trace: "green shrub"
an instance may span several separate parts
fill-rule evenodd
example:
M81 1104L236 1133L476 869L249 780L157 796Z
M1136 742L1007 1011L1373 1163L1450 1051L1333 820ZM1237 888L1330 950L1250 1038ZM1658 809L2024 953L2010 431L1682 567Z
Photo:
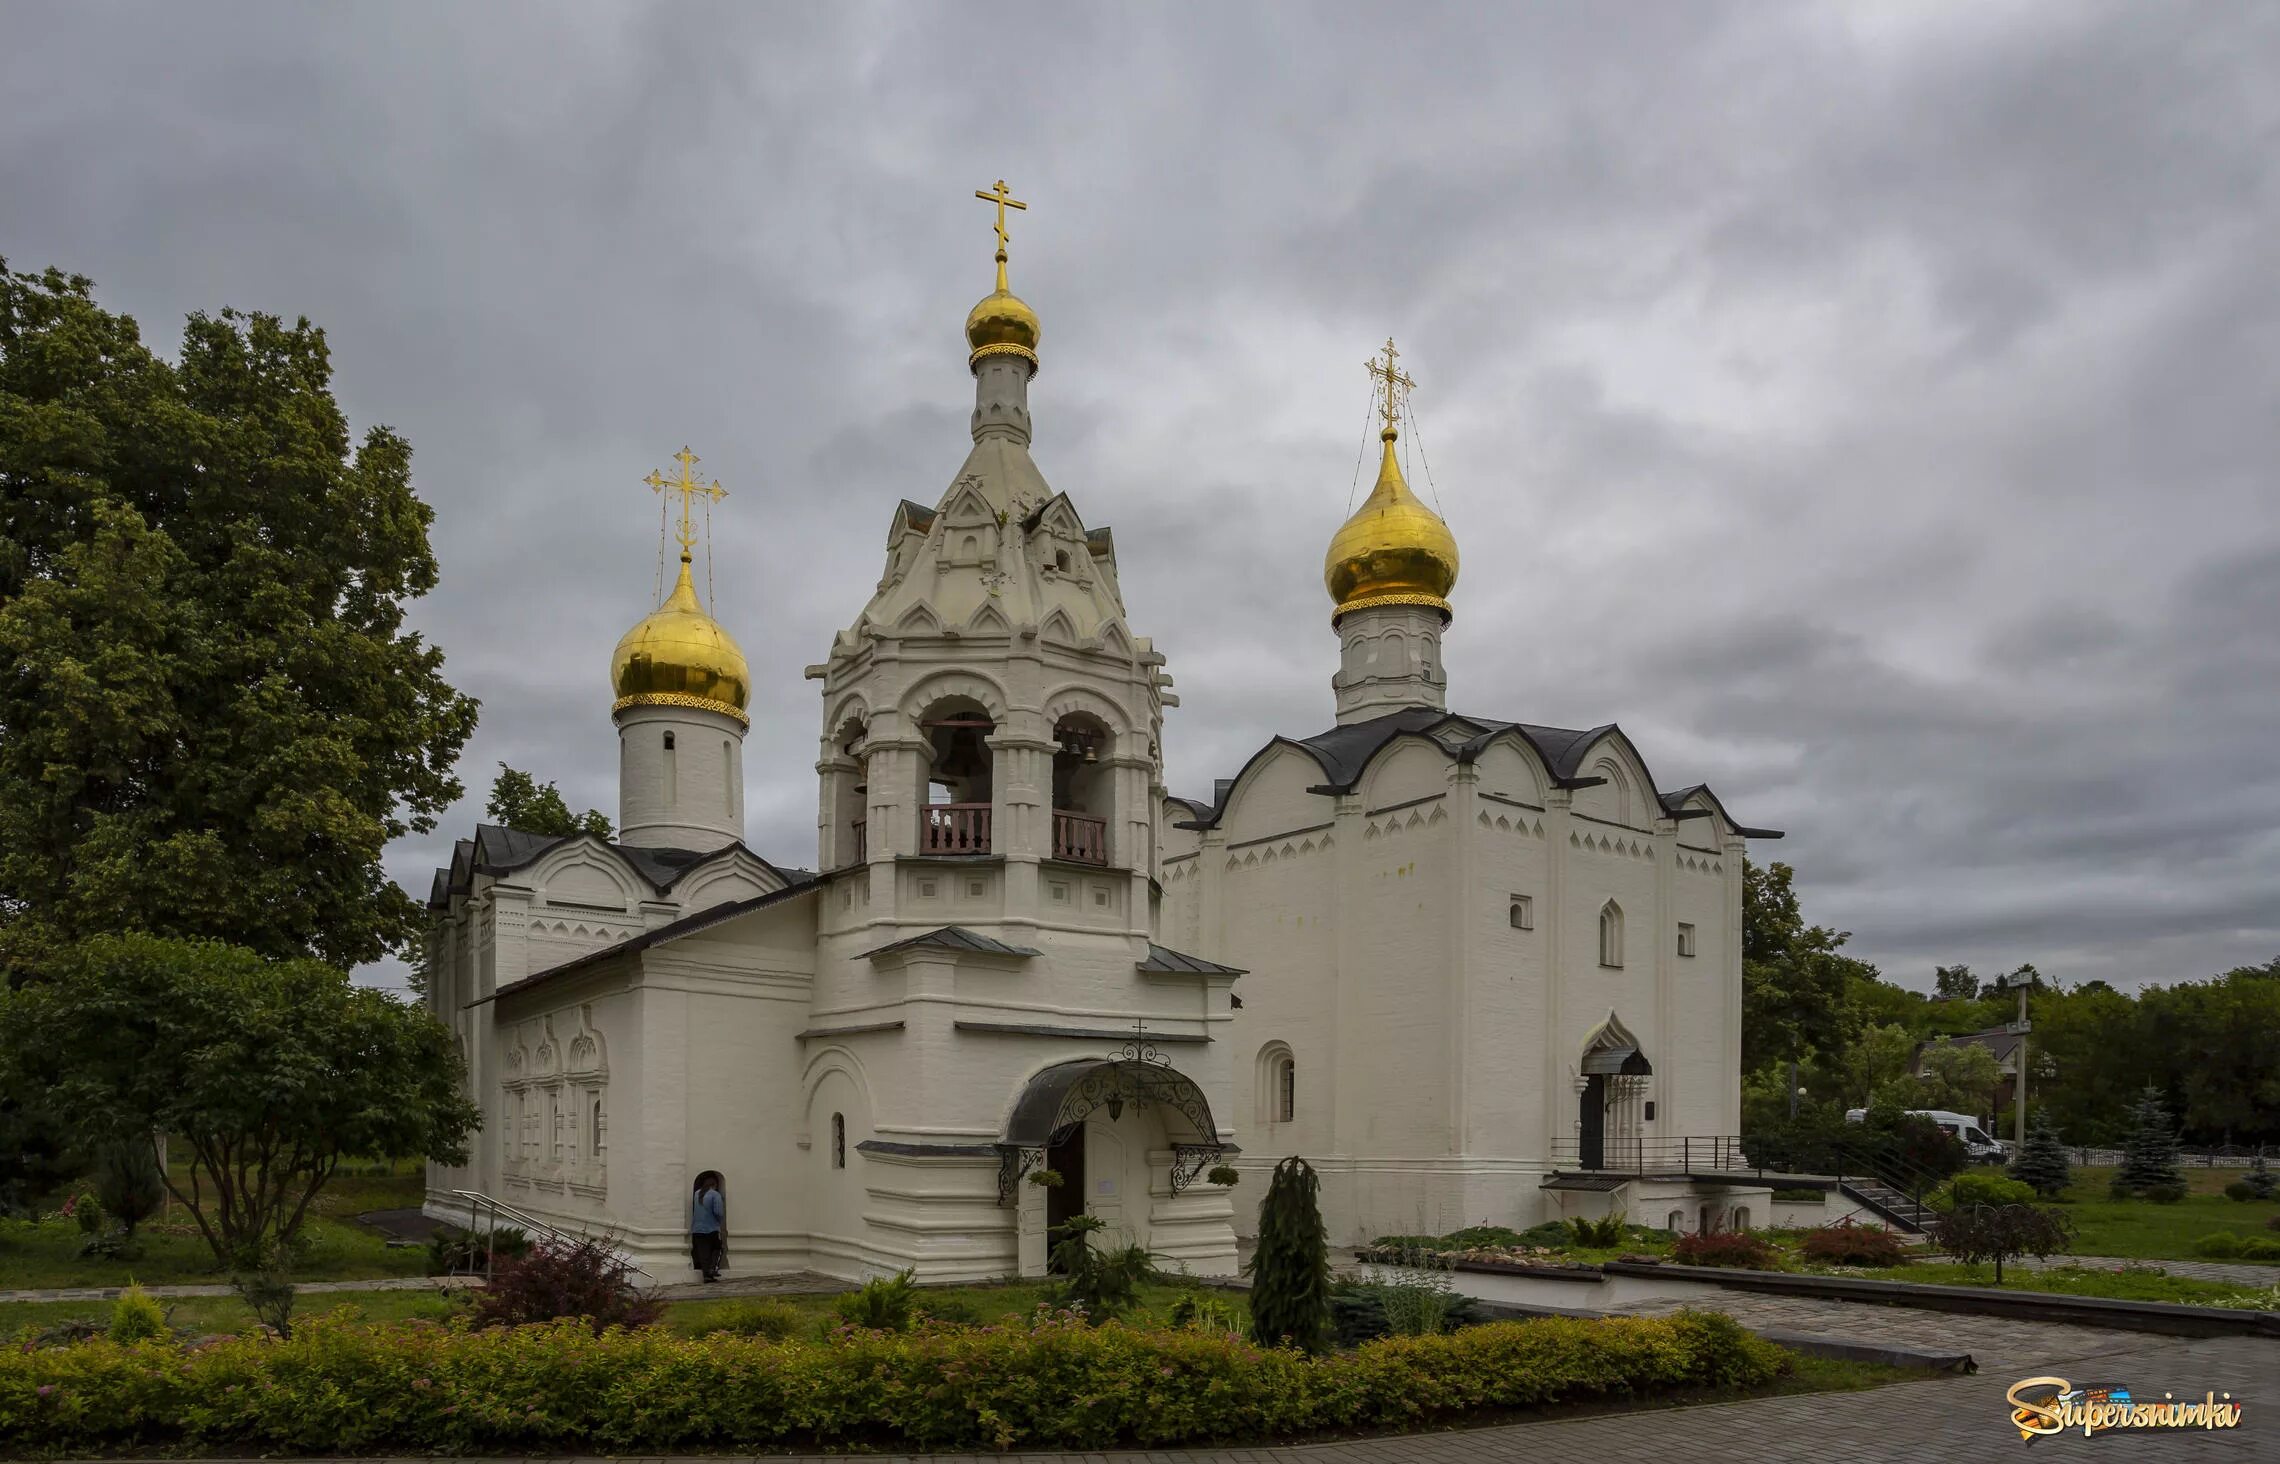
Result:
M1144 1246L1100 1247L1093 1240L1106 1230L1106 1222L1094 1215L1078 1214L1050 1233L1060 1237L1050 1253L1051 1266L1062 1278L1048 1293L1056 1306L1079 1310L1090 1322L1100 1323L1125 1315L1138 1304L1140 1287L1157 1275L1154 1257Z
M780 1300L766 1299L730 1303L719 1310L707 1327L708 1333L725 1333L739 1336L781 1340L798 1334L809 1326L807 1315L791 1304Z
M1757 1236L1746 1232L1714 1232L1680 1236L1673 1246L1673 1258L1681 1264L1763 1270L1779 1270L1779 1254L1773 1247Z
M2258 1198L2253 1186L2247 1180L2234 1180L2225 1186L2223 1192L2226 1197L2237 1202L2249 1202Z
M1186 1291L1176 1298L1169 1311L1169 1322L1173 1328L1206 1332L1241 1339L1249 1336L1249 1322L1246 1314L1227 1299L1204 1295L1195 1291Z
M2243 1182L2248 1185L2253 1199L2260 1200L2271 1200L2280 1189L2280 1176L2276 1176L2268 1165L2265 1156L2260 1150L2253 1160Z
M2243 1239L2239 1253L2243 1259L2256 1260L2280 1260L2280 1239L2258 1236L2250 1236Z
M122 1292L113 1305L107 1335L112 1342L127 1344L162 1336L168 1332L165 1313L160 1304L137 1284L130 1283Z
M834 1301L834 1312L849 1325L868 1331L896 1333L908 1331L915 1322L918 1298L913 1268L906 1268L892 1276L871 1278L856 1291L842 1295Z
M978 1307L963 1298L945 1295L939 1296L922 1293L917 1306L918 1314L924 1321L965 1326L981 1326L985 1320Z
M1580 1248L1609 1248L1622 1245L1625 1241L1625 1217L1621 1211L1616 1211L1597 1221L1581 1217L1571 1217L1567 1222L1574 1245Z
M1939 1215L1933 1222L1933 1238L1945 1253L1966 1264L1993 1261L1997 1286L2002 1284L2004 1260L2021 1256L2043 1258L2070 1250L2076 1233L2072 1221L2058 1208L2016 1204L1999 1206L1961 1205Z
M342 1316L305 1320L290 1340L233 1339L192 1353L95 1341L63 1348L0 1351L0 1436L18 1454L185 1452L251 1454L614 1454L1166 1449L1223 1439L1428 1428L1499 1410L1765 1386L1786 1368L1786 1355L1721 1314L1683 1313L1668 1318L1552 1319L1478 1326L1448 1335L1388 1339L1319 1358L1202 1331L1148 1330L1056 1320L1034 1327L856 1334L830 1344L727 1337L682 1338L660 1329L596 1333L573 1322L489 1331L425 1323L360 1325Z
M73 1218L82 1234L92 1236L101 1232L106 1218L100 1200L92 1190L83 1190L74 1196L66 1205L66 1212Z
M2184 1200L2188 1192L2187 1186L2182 1183L2164 1183L2147 1186L2141 1192L2144 1198L2159 1204L2175 1204Z
M1447 1248L1460 1249L1499 1249L1519 1247L1527 1243L1523 1234L1502 1226L1482 1225L1463 1228L1441 1237Z
M1302 1158L1292 1155L1277 1164L1260 1211L1258 1245L1246 1269L1252 1282L1250 1309L1258 1337L1270 1343L1286 1340L1304 1353L1318 1353L1326 1349L1331 1335L1330 1293L1331 1275L1326 1234L1318 1203L1319 1176Z
M1934 1209L1952 1209L1962 1205L1989 1205L1996 1206L2032 1203L2037 1197L2036 1189L2028 1183L1990 1173L1965 1172L1955 1176L1930 1199Z
M2192 1248L2195 1254L2203 1257L2220 1259L2237 1257L2241 1255L2245 1237L2233 1232L2221 1231L2200 1236L2192 1242Z

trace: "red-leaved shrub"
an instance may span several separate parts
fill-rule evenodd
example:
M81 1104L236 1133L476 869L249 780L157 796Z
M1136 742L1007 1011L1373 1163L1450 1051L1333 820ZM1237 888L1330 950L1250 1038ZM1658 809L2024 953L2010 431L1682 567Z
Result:
M1759 1270L1779 1270L1778 1253L1770 1244L1749 1232L1715 1232L1706 1234L1692 1234L1680 1236L1673 1246L1673 1258L1681 1264L1730 1267Z
M526 1255L498 1259L489 1285L474 1295L474 1315L480 1326L515 1326L564 1318L586 1318L597 1334L612 1326L635 1328L653 1325L662 1314L662 1304L644 1297L634 1284L634 1268L627 1259L607 1243L590 1238L549 1238L535 1242Z
M1806 1258L1826 1264L1884 1267L1906 1264L1909 1257L1901 1241L1891 1232L1879 1227L1853 1224L1850 1218L1806 1232L1799 1247Z

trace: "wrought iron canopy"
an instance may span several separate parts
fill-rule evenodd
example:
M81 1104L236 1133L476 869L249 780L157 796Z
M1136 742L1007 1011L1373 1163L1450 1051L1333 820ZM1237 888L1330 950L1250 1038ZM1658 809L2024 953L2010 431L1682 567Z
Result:
M1131 1055L1076 1059L1049 1067L1032 1078L1016 1103L1001 1144L1044 1149L1096 1109L1108 1108L1114 1117L1127 1104L1166 1110L1167 1136L1173 1140L1204 1145L1218 1145L1217 1128L1204 1094L1194 1081L1149 1051L1146 1055L1128 1048Z

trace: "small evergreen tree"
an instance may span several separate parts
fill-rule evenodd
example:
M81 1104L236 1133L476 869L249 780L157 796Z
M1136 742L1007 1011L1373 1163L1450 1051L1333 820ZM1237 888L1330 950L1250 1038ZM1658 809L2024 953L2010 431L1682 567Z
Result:
M1246 1270L1252 1281L1251 1308L1255 1337L1269 1346L1284 1341L1311 1354L1325 1351L1331 1339L1331 1274L1326 1236L1318 1202L1319 1177L1301 1157L1291 1156L1277 1165L1260 1213L1258 1248Z
M2274 1198L2276 1188L2280 1188L2280 1177L2276 1177L2267 1164L2265 1156L2260 1150L2255 1156L2244 1180L2254 1200L2268 1201Z
M2018 1155L2008 1169L2013 1179L2030 1184L2042 1198L2057 1198L2071 1183L2071 1171L2061 1139L2044 1111L2037 1109L2031 1117L2025 1141Z
M2123 1162L2113 1184L2114 1191L2137 1195L2173 1189L2181 1192L2185 1184L2178 1161L2177 1138L2158 1087L2147 1086L2132 1110L2130 1131L2125 1143Z

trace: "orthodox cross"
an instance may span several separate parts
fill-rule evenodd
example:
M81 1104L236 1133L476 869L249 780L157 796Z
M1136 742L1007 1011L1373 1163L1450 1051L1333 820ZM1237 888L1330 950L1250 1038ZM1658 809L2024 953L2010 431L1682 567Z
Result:
M1386 429L1396 429L1401 404L1407 393L1414 389L1415 383L1407 374L1396 369L1398 353L1390 336L1382 352L1383 361L1374 357L1365 364L1375 382L1383 387L1383 399L1379 407Z
M975 195L978 199L994 202L996 206L995 231L997 242L997 257L1000 264L1005 263L1008 238L1005 216L1006 208L1026 211L1027 203L1012 199L1005 180L999 179L992 190L977 190Z
M658 493L677 493L681 495L681 514L678 535L684 561L690 558L695 539L692 517L693 500L700 496L715 502L725 497L725 491L716 480L708 485L696 481L691 470L701 460L685 446L674 458L680 465L678 479L668 479L655 470L642 481Z

